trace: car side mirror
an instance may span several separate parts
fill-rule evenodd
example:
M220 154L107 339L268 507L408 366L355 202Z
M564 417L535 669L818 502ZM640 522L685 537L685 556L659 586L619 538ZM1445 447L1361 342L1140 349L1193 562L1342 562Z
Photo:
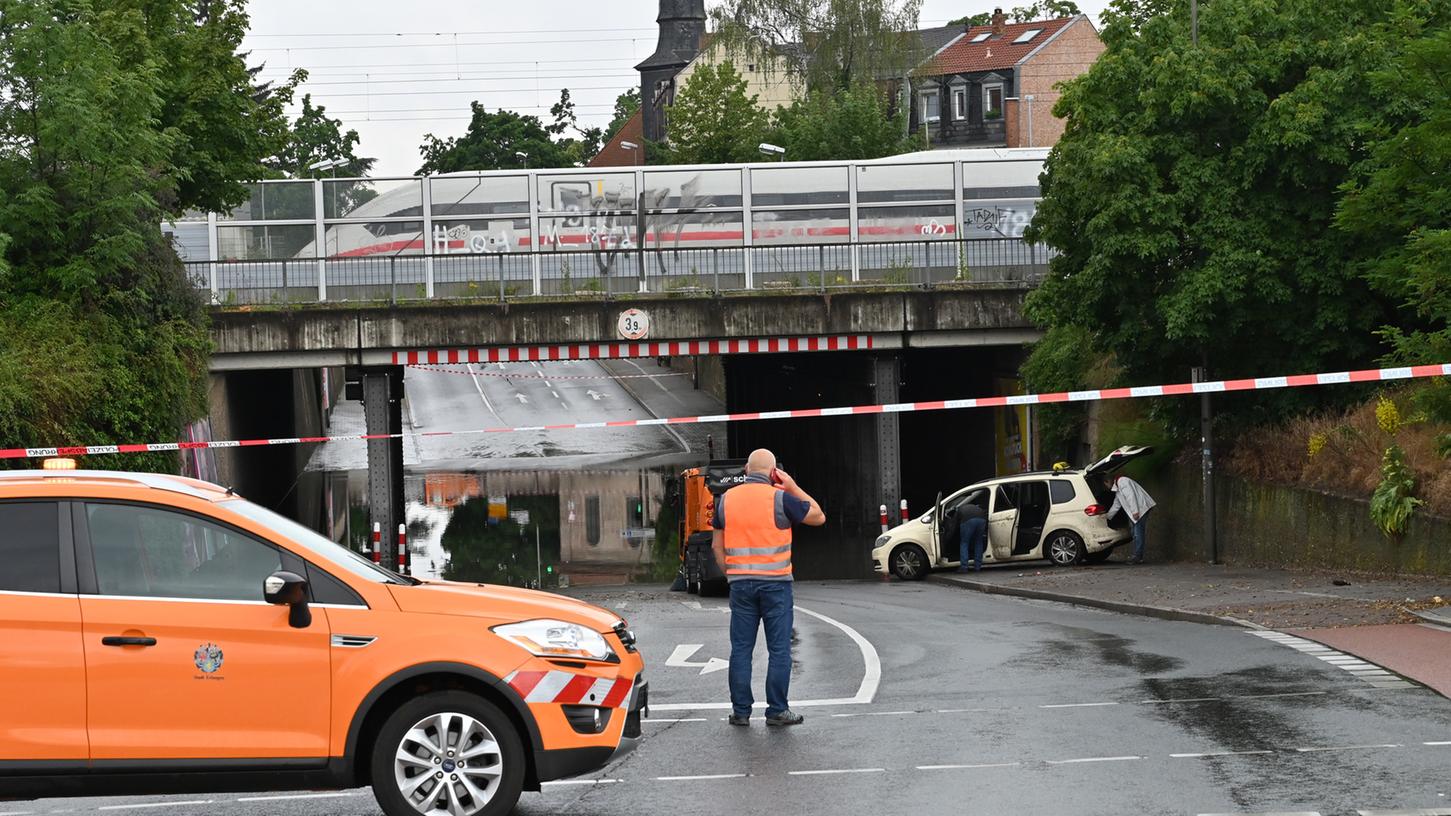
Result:
M308 603L309 587L307 580L296 574L288 571L276 571L264 580L264 599L268 604L290 606L289 625L294 628L306 628L311 625L312 617Z

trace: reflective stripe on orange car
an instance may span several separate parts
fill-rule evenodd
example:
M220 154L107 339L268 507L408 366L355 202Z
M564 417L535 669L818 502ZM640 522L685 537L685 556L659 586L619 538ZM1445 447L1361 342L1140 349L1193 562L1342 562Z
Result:
M628 694L633 682L625 678L597 678L560 671L517 671L504 679L527 703L547 703L574 704L589 703L609 708L621 706Z

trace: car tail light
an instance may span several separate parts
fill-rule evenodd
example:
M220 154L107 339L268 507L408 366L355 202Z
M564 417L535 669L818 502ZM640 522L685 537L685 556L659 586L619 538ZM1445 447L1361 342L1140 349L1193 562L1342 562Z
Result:
M1095 516L1102 515L1106 512L1106 508L1097 504L1091 504L1083 509L1087 516Z

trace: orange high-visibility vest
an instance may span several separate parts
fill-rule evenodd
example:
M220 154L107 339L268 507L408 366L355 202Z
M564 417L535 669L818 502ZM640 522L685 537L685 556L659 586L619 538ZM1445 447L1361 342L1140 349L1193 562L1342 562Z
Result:
M792 534L783 507L784 492L768 484L748 482L730 489L724 494L726 510L724 536L726 572L728 578L781 578L792 575L791 556Z

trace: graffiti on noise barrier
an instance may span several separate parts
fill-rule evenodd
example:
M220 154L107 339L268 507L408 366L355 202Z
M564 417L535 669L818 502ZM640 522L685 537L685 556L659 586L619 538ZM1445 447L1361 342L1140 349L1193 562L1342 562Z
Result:
M971 208L966 215L968 232L976 231L1006 238L1021 238L1025 230L1033 218L1035 207L1031 204L1021 207L1008 207L1000 206Z

